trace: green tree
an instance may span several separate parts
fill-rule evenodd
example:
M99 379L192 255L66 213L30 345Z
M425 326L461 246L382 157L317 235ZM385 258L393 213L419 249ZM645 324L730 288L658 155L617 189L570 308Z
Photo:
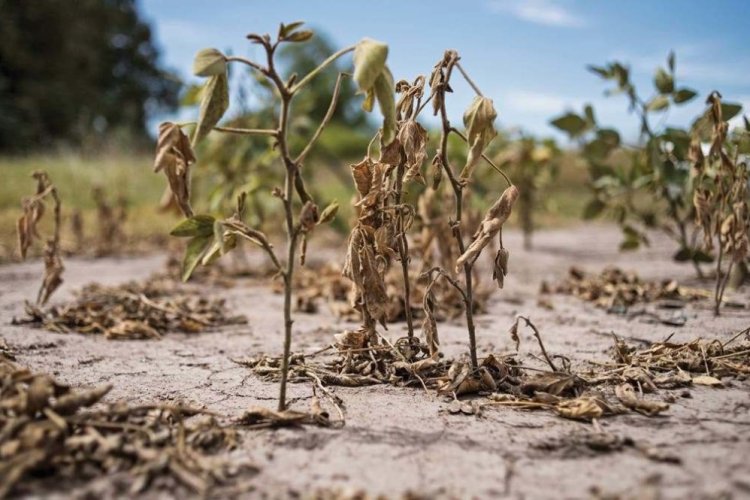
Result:
M140 17L134 0L44 0L32 1L0 0L0 147L0 151L18 151L51 146L61 143L78 146L116 131L126 131L136 138L146 138L146 124L149 116L176 107L180 81L159 66L159 52L154 44L150 27Z

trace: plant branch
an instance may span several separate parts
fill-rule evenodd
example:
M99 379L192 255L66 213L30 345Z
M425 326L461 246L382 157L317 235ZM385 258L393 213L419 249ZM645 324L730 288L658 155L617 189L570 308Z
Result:
M330 56L293 86L290 90L290 94L294 94L302 88L319 74L323 70L332 63L342 56L355 50L356 46L350 46L336 52Z
M527 326L531 328L537 340L543 355L546 361L554 372L558 372L557 368L552 361L547 352L544 345L539 331L529 318L523 316L519 316L519 320L520 319L524 320Z
M294 161L298 165L302 164L327 125L333 117L338 101L342 81L346 73L339 73L335 85L329 107L324 117L309 142Z
M456 61L455 65L458 69L464 78L467 82L472 88L478 96L483 97L482 93L477 86L462 67L460 62Z

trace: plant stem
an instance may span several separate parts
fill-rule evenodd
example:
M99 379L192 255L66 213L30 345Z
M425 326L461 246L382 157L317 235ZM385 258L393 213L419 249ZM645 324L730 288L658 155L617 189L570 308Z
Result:
M403 187L403 177L405 173L405 167L402 154L402 160L398 166L396 176L396 184L395 188L396 192L395 199L395 203L397 207L397 230L399 241L399 250L404 286L404 298L403 302L407 324L408 336L411 339L414 335L413 321L410 298L410 281L408 269L409 263L409 254L408 243L404 229L403 218L399 207L401 203Z
M283 201L285 215L287 238L287 256L286 269L283 276L284 282L284 343L278 408L280 412L286 410L286 390L291 349L293 319L291 311L293 278L297 240L299 232L294 223L293 202L296 180L298 176L298 165L291 158L288 146L287 137L290 105L293 95L279 76L275 68L273 58L276 45L265 45L268 62L266 73L268 77L276 86L281 102L277 138L279 151L285 167L285 183Z
M457 180L450 166L447 154L448 137L452 129L448 119L444 99L440 111L442 129L441 134L439 156L445 172L449 179L454 193L455 203L455 220L453 224L452 231L457 243L460 256L466 252L461 230L461 224L463 209L463 184ZM470 356L473 370L478 367L475 330L473 315L474 302L473 300L472 263L467 261L464 265L465 285L464 301L469 341ZM450 80L451 65L447 69L446 82Z
M324 69L340 57L355 50L356 46L350 46L334 53L325 60L317 67L309 73L301 80L294 85L290 90L290 94L294 94L308 83Z

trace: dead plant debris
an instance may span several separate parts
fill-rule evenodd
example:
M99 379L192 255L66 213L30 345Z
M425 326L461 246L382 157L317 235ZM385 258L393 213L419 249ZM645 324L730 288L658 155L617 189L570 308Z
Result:
M661 302L668 307L680 307L688 302L706 299L710 297L710 293L704 290L682 286L676 280L650 281L644 280L634 272L628 272L616 267L608 267L598 274L588 273L578 267L571 267L566 278L558 284L542 283L540 293L545 294L549 293L572 295L612 312L626 313L632 305Z
M15 324L34 324L51 331L66 333L104 334L108 339L157 339L169 332L197 333L209 328L246 322L245 316L229 316L224 299L208 298L186 286L160 275L155 275L142 282L130 282L122 285L109 287L94 283L85 286L77 293L75 301L46 309L27 303L26 310L28 317L20 320L14 320Z
M41 477L57 481L84 481L110 474L127 474L129 490L121 493L131 495L150 489L162 489L173 492L185 489L204 496L212 487L227 483L239 472L253 471L253 467L245 463L230 462L215 455L219 452L233 449L238 444L238 435L234 427L221 425L210 412L185 406L111 404L104 406L98 403L112 389L111 384L88 389L73 389L44 373L34 373L9 362L0 364L0 498L13 494L32 494Z

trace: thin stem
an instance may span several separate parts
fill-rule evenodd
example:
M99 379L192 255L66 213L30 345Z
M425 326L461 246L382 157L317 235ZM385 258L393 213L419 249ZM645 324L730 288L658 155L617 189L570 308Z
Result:
M478 96L483 97L482 93L478 87L468 75L462 67L460 62L456 61L455 65L458 69L464 78L467 82L472 88Z
M439 155L441 163L453 189L455 201L455 220L453 224L453 234L458 246L461 255L466 252L461 230L463 199L463 191L464 185L457 180L451 168L447 154L448 137L452 128L448 119L444 98L440 106L441 126L441 134ZM464 265L465 291L463 295L465 306L465 312L469 337L469 344L470 356L473 370L478 367L475 328L473 317L473 304L472 263L467 261ZM446 69L445 83L449 81L453 65L449 65ZM436 90L444 93L444 88Z
M261 135L274 136L278 135L278 130L274 129L250 129L233 127L219 126L215 126L212 130L220 132L242 135ZM177 124L180 127L195 126L198 122L182 122Z
M505 174L503 170L496 165L485 153L482 153L481 156L485 161L505 179L509 187L513 185L513 184L509 177ZM468 144L469 144L468 138L461 132L457 129L453 127L449 131L457 135Z
M449 273L440 267L436 266L427 271L423 273L420 277L429 277L431 281L435 281L430 277L434 272L438 273L438 277L443 277L452 286L458 291L464 301L467 299L466 293L460 285L455 279L451 277Z
M302 88L319 74L323 70L337 59L346 54L355 50L356 46L350 46L336 52L330 56L298 82L290 89L290 93L294 94Z
M409 252L408 243L404 229L403 217L399 208L397 211L397 230L399 246L399 255L401 263L404 286L404 300L403 302L407 324L408 337L412 338L414 334L413 322L410 298L410 281L408 269L409 263ZM405 167L403 154L402 153L401 161L397 169L395 191L396 189L395 203L397 206L401 203L403 187L403 177L405 173Z
M544 345L542 341L541 336L539 331L533 323L528 318L523 316L519 316L519 319L523 319L527 326L531 328L537 340L540 347L542 353L546 361L554 372L558 372L557 368L554 364L551 359L548 355Z
M263 75L268 76L268 69L264 68L255 62L243 57L237 56L231 56L226 58L226 62L239 62L243 64L247 65L263 74Z
M309 142L294 161L298 165L302 164L327 125L333 117L337 105L340 92L340 89L343 78L346 74L344 73L339 73L335 85L329 107L324 117Z

